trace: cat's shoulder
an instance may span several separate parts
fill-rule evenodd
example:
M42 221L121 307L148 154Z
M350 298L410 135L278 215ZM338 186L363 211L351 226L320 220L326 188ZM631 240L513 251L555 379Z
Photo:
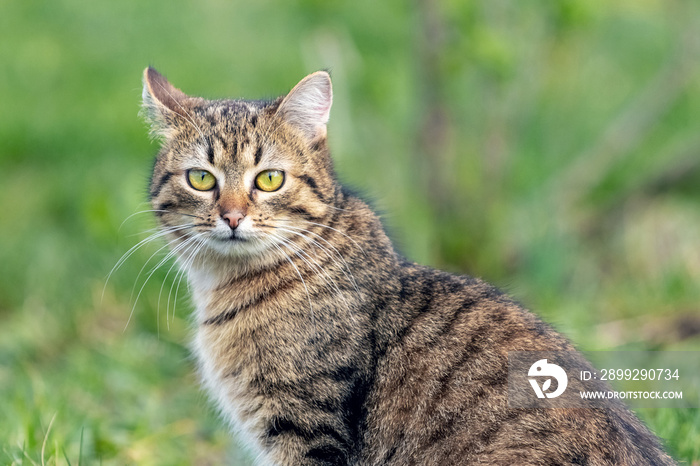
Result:
M548 324L501 289L481 279L468 275L455 274L403 260L398 275L399 288L398 299L413 308L413 316L417 323L422 321L434 323L440 322L482 332L511 333L515 339L529 342L548 349L570 347L570 343Z

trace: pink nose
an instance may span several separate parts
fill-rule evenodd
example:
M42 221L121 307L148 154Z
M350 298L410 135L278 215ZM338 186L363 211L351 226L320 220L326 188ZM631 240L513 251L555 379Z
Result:
M222 217L229 225L231 229L237 228L240 222L245 216L245 214L239 211L231 211L222 215Z

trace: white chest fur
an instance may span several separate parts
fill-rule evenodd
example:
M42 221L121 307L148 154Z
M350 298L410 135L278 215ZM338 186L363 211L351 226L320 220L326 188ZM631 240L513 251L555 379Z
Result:
M198 362L200 377L205 388L224 418L243 446L253 452L263 465L269 462L264 460L266 454L259 440L262 433L261 400L250 389L249 371L236 371L235 375L226 369L227 364L223 364L218 358L222 357L222 349L216 346L218 338L209 329L200 328L196 331L193 347Z
M272 464L260 440L264 427L262 412L263 399L251 389L252 367L246 367L245 362L251 360L250 349L241 341L234 324L220 325L205 323L206 317L211 314L207 307L211 300L212 290L217 286L218 281L207 275L190 272L190 280L196 311L197 328L192 345L192 349L197 359L199 372L203 386L242 445L257 457L256 464Z

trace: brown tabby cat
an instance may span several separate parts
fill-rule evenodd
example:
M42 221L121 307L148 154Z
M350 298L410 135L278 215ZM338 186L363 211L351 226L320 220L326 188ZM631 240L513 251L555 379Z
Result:
M655 437L623 405L612 403L601 409L511 409L507 399L507 355L511 351L572 350L570 343L495 288L475 278L452 275L407 261L395 252L375 213L337 182L327 144L326 127L333 97L329 74L320 71L304 78L286 97L271 101L211 100L184 95L151 67L144 71L143 105L155 135L163 139L149 190L153 207L188 277L196 306L196 338L194 346L204 383L231 426L264 464L450 465L455 464L582 464L673 465Z

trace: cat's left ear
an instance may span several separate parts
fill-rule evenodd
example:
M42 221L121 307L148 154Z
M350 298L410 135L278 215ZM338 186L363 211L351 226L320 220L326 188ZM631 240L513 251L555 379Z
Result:
M169 83L166 78L151 67L144 69L143 78L142 104L145 116L154 134L167 137L171 129L174 122L179 118L188 119L188 114L186 108L189 104L190 97Z
M326 125L328 121L332 102L332 86L329 74L324 71L319 71L305 77L293 88L278 107L277 114L289 123L301 130L310 141L314 141L326 137Z

